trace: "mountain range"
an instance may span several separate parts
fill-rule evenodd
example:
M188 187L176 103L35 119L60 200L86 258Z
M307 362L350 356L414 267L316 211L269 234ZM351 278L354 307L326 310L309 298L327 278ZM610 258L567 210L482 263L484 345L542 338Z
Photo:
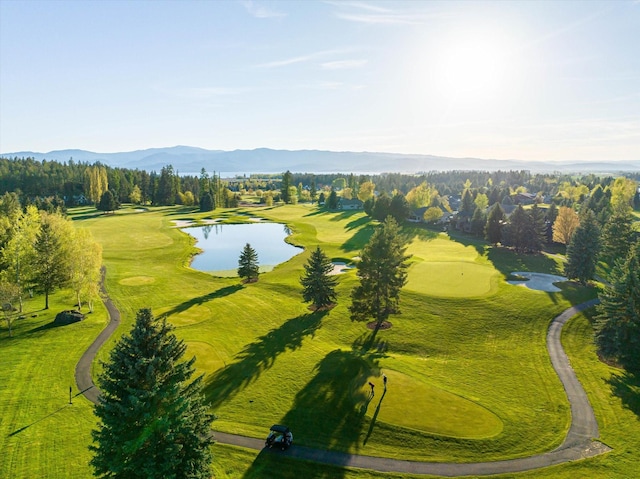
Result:
M386 172L417 173L433 171L474 170L492 171L499 170L528 170L534 173L550 172L601 173L632 172L640 171L640 161L620 161L578 162L503 160L471 158L453 158L429 155L374 152L340 152L316 150L279 150L264 148L231 151L211 150L187 146L177 146L113 153L99 153L76 149L60 150L43 153L27 151L0 154L4 158L29 157L39 160L65 162L71 159L76 162L94 163L99 162L109 166L152 171L159 171L162 167L170 164L179 174L198 174L203 167L209 172L216 171L228 176L256 173L278 173L288 170L295 173L382 173Z

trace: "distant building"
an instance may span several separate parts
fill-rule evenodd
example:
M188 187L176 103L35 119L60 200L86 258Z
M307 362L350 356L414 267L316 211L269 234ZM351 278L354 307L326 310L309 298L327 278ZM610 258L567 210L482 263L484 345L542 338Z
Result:
M530 193L518 193L512 196L514 204L518 204L527 205L535 203L537 195Z
M350 199L338 198L338 210L363 210L363 202L358 199Z

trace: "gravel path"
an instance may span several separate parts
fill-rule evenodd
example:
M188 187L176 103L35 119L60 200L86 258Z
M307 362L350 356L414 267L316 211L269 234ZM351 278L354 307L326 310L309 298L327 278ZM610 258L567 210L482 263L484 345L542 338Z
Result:
M562 327L574 315L598 303L595 299L569 308L552 320L547 335L547 347L552 364L564 387L571 409L571 425L568 433L560 447L550 452L523 458L500 461L472 463L439 463L412 461L357 455L334 451L312 449L297 445L283 452L277 452L286 456L339 466L368 469L383 472L392 472L437 475L450 477L474 475L490 475L531 470L594 456L608 452L610 448L596 440L599 436L598 428L594 413L585 392L577 378L562 347L560 339ZM91 402L98 403L99 391L91 379L91 365L99 349L120 324L120 313L106 293L103 282L104 302L110 317L110 322L83 355L77 365L75 375L78 388ZM216 442L258 450L264 449L264 440L219 432L215 432Z

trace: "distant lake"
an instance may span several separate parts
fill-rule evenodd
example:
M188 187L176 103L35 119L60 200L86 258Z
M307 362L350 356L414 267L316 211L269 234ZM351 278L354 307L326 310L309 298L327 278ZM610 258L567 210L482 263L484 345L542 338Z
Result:
M295 247L285 242L285 238L292 233L287 226L282 224L265 222L252 224L218 224L185 228L181 230L197 239L196 246L204 251L194 257L191 265L193 269L211 273L230 272L235 273L238 267L238 261L244 247L248 242L257 253L259 266L261 271L269 271L279 264L302 252L302 248Z

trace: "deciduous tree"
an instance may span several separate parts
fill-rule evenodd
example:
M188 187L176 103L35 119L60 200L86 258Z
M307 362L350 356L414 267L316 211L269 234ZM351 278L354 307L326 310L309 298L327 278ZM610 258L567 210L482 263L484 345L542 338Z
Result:
M78 310L82 310L82 299L86 298L91 312L93 301L99 290L99 284L101 279L102 249L101 245L94 240L89 230L81 228L75 230L73 235L70 239L72 242L73 254L69 255L69 270L70 284L76 296Z
M576 212L572 209L565 206L561 206L558 211L558 214L553 225L553 241L567 245L569 244L576 228L579 226L580 221Z
M112 351L98 382L102 393L94 412L101 423L92 432L94 443L89 448L94 454L91 463L97 476L107 478L146 479L150 478L203 479L211 477L211 437L210 424L213 418L208 412L201 393L202 375L192 381L195 357L188 361L183 361L186 345L176 338L166 320L156 320L149 309L140 309L131 333L120 340Z
M334 303L336 299L336 295L335 288L337 284L337 278L328 274L333 270L333 265L329 259L318 246L312 253L308 261L304 266L305 272L300 281L303 288L302 295L305 302L312 302L313 307L316 309L326 308Z

